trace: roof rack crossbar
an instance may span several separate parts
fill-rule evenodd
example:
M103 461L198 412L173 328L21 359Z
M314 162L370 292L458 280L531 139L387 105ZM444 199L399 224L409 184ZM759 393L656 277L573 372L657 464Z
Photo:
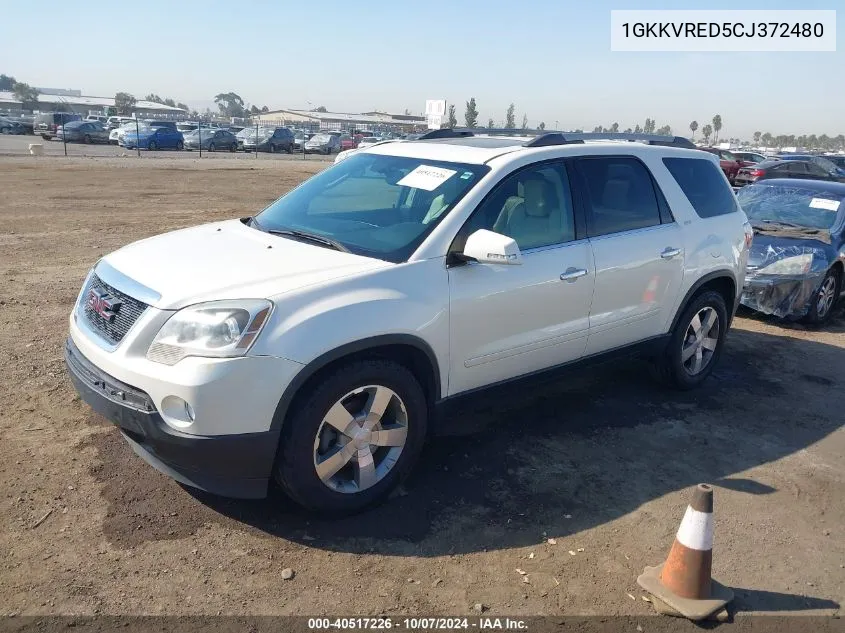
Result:
M636 133L591 132L587 133L571 132L555 133L545 134L525 143L525 147L537 147L575 143L591 140L614 140L636 142L642 142L654 145L665 145L669 146L694 148L695 146L687 138L676 136Z

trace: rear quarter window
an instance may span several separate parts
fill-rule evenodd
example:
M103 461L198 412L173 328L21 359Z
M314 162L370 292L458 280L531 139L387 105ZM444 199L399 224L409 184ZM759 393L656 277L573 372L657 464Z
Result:
M662 161L680 187L698 216L702 218L710 218L737 212L739 208L733 193L727 184L720 168L709 160L704 159L667 157Z

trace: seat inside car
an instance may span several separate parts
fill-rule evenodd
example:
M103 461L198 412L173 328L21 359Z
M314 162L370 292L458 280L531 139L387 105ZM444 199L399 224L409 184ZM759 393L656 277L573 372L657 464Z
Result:
M571 213L564 213L556 187L543 176L533 173L520 182L518 187L520 195L512 196L507 199L494 226L495 231L514 238L522 250L568 241L574 240L574 227L571 222Z

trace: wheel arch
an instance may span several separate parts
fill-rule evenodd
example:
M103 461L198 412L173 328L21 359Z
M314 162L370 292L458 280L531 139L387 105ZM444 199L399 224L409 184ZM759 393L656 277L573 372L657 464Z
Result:
M693 299L704 291L714 290L723 296L728 313L728 325L730 326L738 304L737 281L732 271L724 269L706 274L693 284L680 303L672 322L669 332L674 331L682 314Z
M299 372L285 389L275 410L271 424L271 430L280 430L297 400L307 392L307 387L338 366L352 361L369 358L387 358L400 363L413 373L422 386L430 409L441 397L441 379L439 366L434 351L424 340L409 334L387 334L367 338L348 343L323 354L310 362Z

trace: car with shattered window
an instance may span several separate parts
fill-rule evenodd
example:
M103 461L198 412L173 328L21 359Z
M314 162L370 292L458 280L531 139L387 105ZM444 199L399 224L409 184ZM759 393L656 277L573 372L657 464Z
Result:
M822 324L829 320L842 291L843 269L845 262L845 184L812 180L770 179L743 187L736 196L751 223L755 233L748 261L746 277L741 301L744 306L766 314L802 320L811 324Z

